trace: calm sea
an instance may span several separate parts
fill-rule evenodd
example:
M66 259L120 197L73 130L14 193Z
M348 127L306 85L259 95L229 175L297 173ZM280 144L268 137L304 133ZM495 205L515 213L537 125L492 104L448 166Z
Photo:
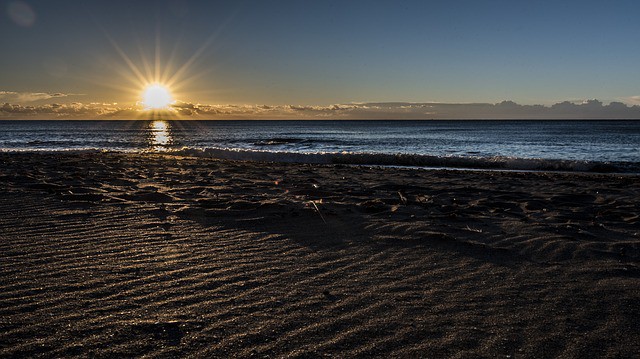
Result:
M136 152L141 151L169 151L185 154L235 159L323 163L344 163L384 165L443 167L586 171L640 172L640 121L503 121L206 121L6 121L0 121L0 151L44 151L99 150Z

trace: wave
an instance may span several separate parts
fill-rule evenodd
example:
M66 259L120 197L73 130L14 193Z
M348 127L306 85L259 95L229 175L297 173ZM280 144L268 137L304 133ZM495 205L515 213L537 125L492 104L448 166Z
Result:
M279 145L298 144L306 142L308 142L308 140L296 138L273 138L269 139L263 139L254 141L253 144L257 146L274 146Z
M143 149L108 149L97 147L85 147L60 149L28 148L0 148L0 152L81 152L102 153L106 152L127 153L160 153L180 156L212 158L226 160L268 162L323 164L361 165L378 166L465 169L494 170L535 171L614 173L640 174L640 163L619 161L614 162L531 158L524 158L497 156L491 157L447 155L443 156L416 154L360 153L350 152L293 152L252 149L220 148L186 148L177 149L158 146L153 148Z
M242 149L216 148L196 149L190 148L169 151L175 155L206 157L229 160L272 162L323 164L369 165L390 166L407 166L416 167L503 170L551 171L612 173L640 173L640 163L630 162L609 162L591 161L504 157L500 156L488 157L436 156L432 155L410 154L360 153L343 152L339 153L317 153L283 152Z

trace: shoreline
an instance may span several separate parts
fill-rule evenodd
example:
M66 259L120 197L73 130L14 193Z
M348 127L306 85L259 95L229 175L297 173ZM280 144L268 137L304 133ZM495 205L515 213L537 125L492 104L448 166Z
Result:
M37 150L31 149L20 150L14 149L8 150L0 149L0 154L36 154L69 154L73 155L94 154L112 154L151 155L198 158L225 161L239 161L243 162L312 165L336 165L423 170L483 171L541 173L563 173L567 174L578 173L640 176L640 164L633 162L613 162L609 161L554 159L504 157L499 156L490 158L458 156L444 157L435 155L371 153L316 153L276 151L247 149L212 148L197 148L165 149L142 149L120 150L88 149Z
M399 168L341 165L245 162L156 154L94 153L0 153L0 180L5 188L0 196L0 272L3 293L0 297L0 356L253 356L419 356L630 357L640 354L640 210L640 182L637 175L623 174L491 171Z

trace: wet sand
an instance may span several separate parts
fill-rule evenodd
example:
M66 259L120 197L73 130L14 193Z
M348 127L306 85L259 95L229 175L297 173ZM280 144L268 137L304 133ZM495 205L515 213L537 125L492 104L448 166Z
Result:
M640 177L625 175L458 171L240 162L146 154L0 154L0 357L120 357L148 355L154 357L323 357L506 357L529 358L635 357L640 353Z

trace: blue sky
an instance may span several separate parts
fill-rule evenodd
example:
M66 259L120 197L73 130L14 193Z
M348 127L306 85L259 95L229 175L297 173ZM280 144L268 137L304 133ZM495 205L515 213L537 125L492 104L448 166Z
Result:
M620 101L629 105L640 103L640 46L636 45L640 36L640 2L634 1L238 1L36 1L1 1L2 20L0 24L0 91L7 93L58 93L66 96L36 99L35 104L58 101L135 103L138 99L134 73L117 48L143 73L143 57L153 65L157 54L162 72L174 73L186 63L174 95L180 102L213 104L324 105L360 102L393 102L497 103L507 99L525 105L594 99Z

